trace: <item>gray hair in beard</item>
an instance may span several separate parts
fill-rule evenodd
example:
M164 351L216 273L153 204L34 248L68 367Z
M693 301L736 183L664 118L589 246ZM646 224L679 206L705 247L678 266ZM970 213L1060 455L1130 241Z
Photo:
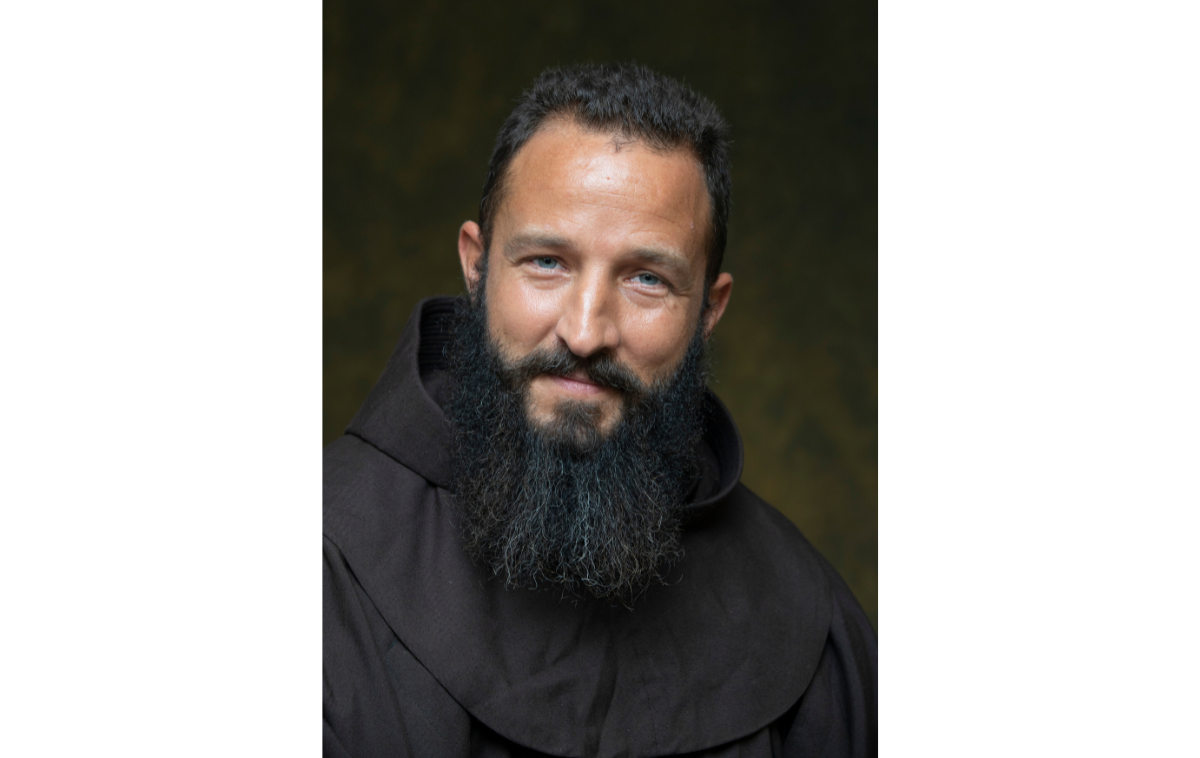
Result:
M652 582L659 582L682 555L679 517L698 476L697 449L703 433L708 360L700 321L683 360L672 376L648 386L608 352L581 358L562 346L556 352L539 349L514 364L505 363L489 336L482 286L477 287L477 303L459 300L448 355L456 389L446 411L452 426L453 489L462 517L462 529L467 553L512 587L558 588L575 597L586 595L630 605ZM584 402L563 402L557 407L554 421L545 427L532 425L526 411L530 381L541 374L564 376L581 369L595 383L618 390L623 398L622 416L607 437L600 432L594 407Z

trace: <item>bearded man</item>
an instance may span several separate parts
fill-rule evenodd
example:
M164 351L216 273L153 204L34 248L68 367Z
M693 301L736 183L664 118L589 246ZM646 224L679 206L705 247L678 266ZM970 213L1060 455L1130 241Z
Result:
M637 66L587 66L545 72L519 102L497 137L477 222L463 223L457 245L468 293L464 299L431 298L418 305L384 374L343 437L326 448L324 734L326 756L865 756L876 752L876 643L871 625L841 578L785 518L739 483L743 446L727 410L707 388L706 345L731 299L732 277L720 271L731 197L726 126L713 105L678 83Z

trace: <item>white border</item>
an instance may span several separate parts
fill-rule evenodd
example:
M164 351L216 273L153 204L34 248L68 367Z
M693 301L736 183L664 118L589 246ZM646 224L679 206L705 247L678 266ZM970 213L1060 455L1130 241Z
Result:
M1196 6L1184 3L1106 4L1076 2L926 3L885 4L881 9L880 196L880 513L881 735L884 755L1165 755L1196 751L1196 579L1198 368L1198 151L1200 128Z
M316 755L320 748L320 486L321 4L255 2L6 4L0 12L0 74L5 103L0 146L0 321L3 331L3 572L6 597L2 669L6 743L13 755Z

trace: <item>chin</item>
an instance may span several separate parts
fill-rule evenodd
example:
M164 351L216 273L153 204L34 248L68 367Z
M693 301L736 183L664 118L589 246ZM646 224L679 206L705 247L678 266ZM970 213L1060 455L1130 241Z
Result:
M530 409L527 415L532 428L549 439L568 446L582 453L593 450L610 437L619 425L621 417L620 409L612 409L608 403L600 403L577 400L562 400L553 404L551 409Z

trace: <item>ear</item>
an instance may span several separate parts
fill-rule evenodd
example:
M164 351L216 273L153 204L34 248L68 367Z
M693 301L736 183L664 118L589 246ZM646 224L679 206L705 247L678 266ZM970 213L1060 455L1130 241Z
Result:
M473 296L480 277L480 269L485 253L481 236L481 229L475 221L467 221L462 224L458 238L458 252L468 292Z
M733 281L731 274L724 272L719 274L709 289L708 296L708 310L704 316L706 320L705 329L705 339L709 338L722 316L729 301L732 289Z

